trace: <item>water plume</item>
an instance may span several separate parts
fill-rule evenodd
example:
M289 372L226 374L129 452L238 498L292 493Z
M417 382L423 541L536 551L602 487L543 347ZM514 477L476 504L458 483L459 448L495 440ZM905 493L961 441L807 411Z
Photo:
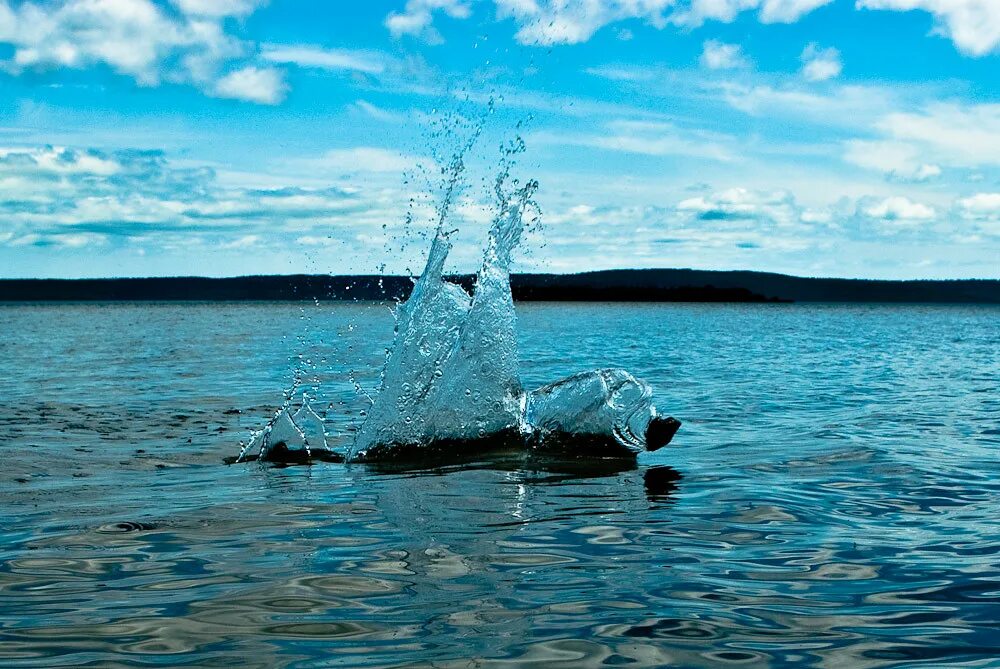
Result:
M447 211L444 207L425 267L409 299L398 308L396 336L384 370L380 391L348 454L349 459L365 458L373 448L411 447L437 440L469 441L508 431L521 432L524 396L518 369L516 319L509 281L511 254L523 232L525 212L538 185L531 181L501 199L471 297L462 287L445 280L444 267L451 245L444 224Z
M395 308L395 336L382 370L379 388L344 457L349 461L381 461L403 457L447 454L459 458L496 448L555 452L571 456L623 457L668 444L680 424L674 419L658 417L650 386L621 369L600 369L578 374L526 393L519 374L516 313L510 286L511 258L524 233L527 220L538 220L538 208L533 198L539 185L533 179L523 183L510 175L517 155L525 150L520 138L501 147L501 158L492 189L494 213L471 294L447 277L445 267L453 245L452 209L464 185L466 156L482 133L481 121L442 170L444 187L436 211L435 229L426 263L408 299ZM259 459L286 457L292 452L310 455L314 444L327 442L306 436L307 424L322 433L322 421L303 399L302 407L294 413L285 405L243 451L256 449Z
M630 456L648 448L653 451L671 440L680 423L657 416L650 387L622 369L602 369L578 374L526 394L519 375L516 313L510 287L511 257L525 230L525 216L538 209L533 200L538 184L533 180L522 185L510 176L512 157L525 149L519 139L505 149L494 186L495 212L472 294L446 279L444 268L451 246L446 224L464 164L462 152L451 161L447 186L440 206L436 232L423 270L409 299L398 307L395 337L382 374L380 389L346 457L349 461L386 459L398 456L445 451L456 457L503 446L612 457Z
M311 405L307 393L302 393L299 405L293 410L292 403L298 383L286 395L285 401L263 428L253 433L237 457L236 462L255 460L308 461L320 454L325 456L333 453L328 444L324 419L318 415Z

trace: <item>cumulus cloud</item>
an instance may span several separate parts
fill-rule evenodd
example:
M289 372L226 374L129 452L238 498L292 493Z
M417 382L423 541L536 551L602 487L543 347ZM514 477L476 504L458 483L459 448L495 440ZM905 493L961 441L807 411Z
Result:
M1000 43L1000 4L994 0L856 0L859 8L902 11L921 10L931 13L937 21L936 32L950 38L959 50L971 56L983 56L995 51Z
M842 70L842 64L839 51L834 48L821 48L815 43L809 43L802 53L801 58L803 64L802 73L805 79L809 81L825 81L839 76Z
M972 223L980 232L992 235L1000 236L1000 193L994 192L983 192L957 200L955 208L961 218Z
M759 191L742 188L732 188L682 200L676 207L679 212L694 214L700 221L763 221L785 226L800 222L802 211L792 195L786 191Z
M973 196L959 200L958 204L964 213L971 217L977 217L1000 218L1000 193L979 193Z
M192 85L210 93L216 92L232 63L246 62L252 55L252 47L229 32L229 19L249 15L262 3L257 0L173 0L174 12L151 0L59 0L45 4L23 3L13 5L7 0L0 0L0 43L13 47L13 53L0 66L14 76L30 70L77 69L105 66L143 86L156 86L164 81ZM248 96L228 95L242 99L271 103L274 95L261 95L258 89ZM236 92L233 82L222 84L222 89Z
M442 41L440 35L433 26L433 13L442 12L451 18L460 19L468 18L471 14L470 5L464 0L407 0L404 11L390 13L386 19L385 23L391 34L397 38L406 35L420 37L431 43L436 43Z
M742 53L740 45L724 43L716 40L707 40L703 45L703 50L699 60L702 66L712 70L738 68L746 66L747 62Z
M859 203L859 212L870 218L902 223L926 222L935 218L937 212L931 207L921 203L912 201L906 197L900 196L894 196L878 200L866 200Z
M281 71L274 68L261 68L254 66L248 66L223 76L217 83L214 90L214 94L219 97L255 102L262 104L274 105L280 103L284 98L288 89Z

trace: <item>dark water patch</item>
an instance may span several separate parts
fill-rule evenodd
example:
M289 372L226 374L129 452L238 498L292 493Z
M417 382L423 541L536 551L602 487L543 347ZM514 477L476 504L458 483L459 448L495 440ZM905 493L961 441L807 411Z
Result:
M136 521L124 521L99 527L96 531L105 534L112 534L150 531L159 528L156 523Z

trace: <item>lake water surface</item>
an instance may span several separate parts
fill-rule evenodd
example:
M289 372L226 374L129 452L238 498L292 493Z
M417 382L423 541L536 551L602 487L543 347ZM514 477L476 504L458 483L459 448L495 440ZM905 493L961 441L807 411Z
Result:
M492 461L413 472L328 463L285 468L222 464L273 413L296 365L305 367L342 445L366 406L353 383L372 389L392 335L392 315L384 305L246 304L0 305L0 454L0 666L489 667L722 667L999 667L1000 647L1000 308L942 306L519 304L522 368L527 388L596 366L622 366L653 384L660 410L685 422L672 445L634 464Z

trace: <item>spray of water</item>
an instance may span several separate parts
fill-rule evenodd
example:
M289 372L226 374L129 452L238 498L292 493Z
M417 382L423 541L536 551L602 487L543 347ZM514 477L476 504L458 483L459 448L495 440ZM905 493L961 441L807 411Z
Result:
M452 210L464 184L467 155L479 139L483 125L480 121L441 171L445 183L436 210L435 230L426 263L408 299L397 306L395 337L382 371L379 388L345 456L348 461L376 460L444 445L458 456L497 441L498 435L525 448L557 450L576 455L618 456L656 448L669 442L680 423L657 417L650 387L622 369L602 369L580 373L526 394L519 375L516 314L510 286L511 258L529 221L538 221L538 208L533 198L538 186L535 181L521 182L510 175L518 154L525 150L520 137L502 147L500 163L492 187L494 214L472 293L450 281L444 271L452 245ZM322 419L309 407L307 397L293 413L290 394L284 405L244 449L266 460L269 455L300 451L310 456L315 443L327 447Z
M442 216L423 272L408 300L398 309L396 337L383 374L380 391L348 455L351 460L369 456L373 448L409 447L438 440L471 441L507 430L520 430L524 396L518 372L515 312L509 282L511 254L523 230L524 213L530 206L536 184L530 181L507 195L500 183L497 191L502 194L472 296L444 278L443 268L451 247Z

